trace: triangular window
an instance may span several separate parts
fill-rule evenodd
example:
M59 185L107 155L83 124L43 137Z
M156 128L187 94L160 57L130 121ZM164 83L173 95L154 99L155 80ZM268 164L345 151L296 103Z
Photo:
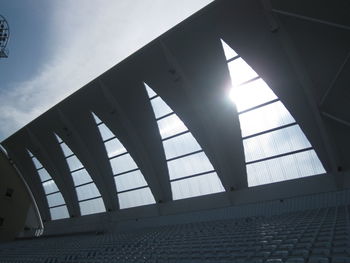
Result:
M156 118L167 162L171 184L172 194L174 200L187 198L215 193L224 191L224 188L214 168L199 144L185 125L172 109L167 105L163 99L159 96L145 83L146 89Z
M81 215L85 215L103 212L106 212L103 200L99 191L89 174L80 161L65 142L56 134L55 135L60 145L65 157L70 170L71 175L73 180L79 203Z
M112 169L114 176L120 208L121 209L145 205L154 204L155 200L151 191L142 173L133 159L124 146L109 128L93 113L92 114L99 129L102 139L104 142L106 150Z
M238 111L243 141L248 179L248 185L253 186L298 178L324 173L326 173L320 161L308 140L299 126L284 105L270 88L246 62L231 48L221 39L231 78L232 86L230 96L235 104Z
M67 218L69 217L69 215L65 201L55 182L41 163L27 148L27 151L32 160L43 187L49 207L50 214L52 220Z

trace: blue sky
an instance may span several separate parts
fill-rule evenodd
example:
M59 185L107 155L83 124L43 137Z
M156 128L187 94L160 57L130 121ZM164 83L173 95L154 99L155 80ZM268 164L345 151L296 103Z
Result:
M9 58L0 60L0 142L66 97L113 66L126 57L207 4L213 0L133 0L51 0L0 0L0 14L6 18L10 26Z

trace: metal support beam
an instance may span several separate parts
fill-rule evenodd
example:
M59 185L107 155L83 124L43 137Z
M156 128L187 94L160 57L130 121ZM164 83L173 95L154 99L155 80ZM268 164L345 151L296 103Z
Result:
M272 7L271 11L277 14L279 14L296 18L309 21L326 25L342 29L349 30L350 30L350 26L343 25L323 20L310 17L297 14L280 10L278 9L273 9Z
M323 115L328 118L340 123L348 127L350 127L350 123L347 121L337 117L329 113L323 111L322 114Z
M339 77L344 69L345 66L348 62L350 58L350 52L349 52L343 62L340 66L334 78L330 84L326 91L322 97L319 103L319 105L321 108L324 104L330 93L334 87Z

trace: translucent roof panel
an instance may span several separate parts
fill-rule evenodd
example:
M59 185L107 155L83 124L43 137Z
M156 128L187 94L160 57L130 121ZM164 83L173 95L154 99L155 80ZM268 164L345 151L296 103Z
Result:
M171 186L174 200L182 199L192 197L210 194L221 192L225 191L216 173L211 173L207 174L193 177L187 179L179 180L171 182Z
M104 141L112 138L116 136L109 130L111 129L108 129L106 125L102 123L98 126L101 136L103 140Z
M69 156L73 154L73 153L69 147L64 143L62 143L61 146L63 152L65 156Z
M121 154L127 152L127 151L120 141L116 138L113 139L109 141L105 142L105 145L107 152L108 157L110 158Z
M152 90L154 89L151 89L145 82L144 85L146 89L147 93L150 99L151 98L155 96L157 96L157 94Z
M110 161L112 168L113 174L115 175L132 170L138 168L137 164L134 161L130 154L124 154L126 155L119 156L110 160Z
M160 134L162 139L175 135L179 133L184 132L188 130L186 126L184 124L176 114L173 114L157 121L159 129Z
M163 141L163 145L166 157L168 159L186 154L201 150L201 147L191 133L186 133Z
M303 132L290 113L272 90L242 58L236 58L230 62L229 55L226 55L227 61L232 83L232 87L230 95L238 110L246 163L248 182L249 186L271 183L323 173L324 169L310 143ZM223 47L224 51L229 48L223 42Z
M57 186L53 180L48 180L50 181L47 181L42 184L46 195L47 194L48 194L59 191Z
M151 99L151 102L155 115L156 118L159 118L165 115L169 114L173 112L169 106L159 97L158 97Z
M63 198L61 193L53 193L55 194L47 195L47 199L49 206L50 207L57 206L65 204L65 202Z
M221 191L221 188L213 186L216 190L208 190L207 183L199 178L204 174L212 174L213 180L222 186L219 178L215 172L213 167L209 160L196 139L177 115L150 87L145 84L147 92L148 92L158 126L163 145L164 150L167 161L169 176L172 188L173 199L178 199L192 197L216 192ZM189 189L186 194L182 194L180 187L172 187L180 184L187 184L186 189ZM181 183L172 181L179 178L187 177L190 176L197 179L180 180L183 182ZM198 191L190 184L193 182L199 183L196 187L202 191ZM170 113L171 114L160 119L156 119ZM166 105L166 107L160 106L158 105ZM164 109L166 110L160 110L160 108Z
M60 144L70 170L79 202L81 215L84 215L101 212L104 212L105 210L104 204L102 198L100 198L101 195L97 187L93 181L91 177L78 158L70 148L68 145L67 146L57 134L56 136L58 140L62 142ZM67 149L72 152L70 155L66 155ZM91 199L87 201L83 201L87 199ZM91 207L88 206L91 205Z
M153 204L155 203L155 200L148 186L145 188L139 189L118 194L120 208L123 209L127 208L140 206L144 205Z
M48 173L46 169L41 169L36 171L38 172L38 173L42 182L51 179L51 177Z
M79 159L74 155L69 157L66 160L70 169L70 171L73 171L78 169L83 168L83 166Z
M90 200L79 202L80 207L81 215L86 215L98 213L104 212L106 211L102 198L98 198Z
M63 197L58 188L55 182L51 177L47 171L41 164L39 160L28 150L27 151L35 166L37 170L37 173L40 178L44 192L46 196L46 199L48 203L51 219L52 220L60 219L69 217L68 211Z
M64 141L56 134L54 134L58 142L58 143L62 143Z
M122 143L116 138L114 134L104 123L100 123L99 128L103 127L101 134L102 138L104 133L109 135L106 137L115 138L104 142L113 173L116 176L114 178L118 194L117 195L119 200L120 208L128 208L148 204L155 202L152 194L142 173L135 162ZM97 116L94 114L95 120L99 120ZM135 189L135 188L145 187L141 189Z
M92 180L90 176L86 170L87 169L83 169L76 171L71 174L74 182L74 185L77 186L91 182L92 182Z
M91 184L88 184L76 187L76 190L78 198L79 201L84 200L101 196L99 191L94 183L89 183Z
M238 58L228 63L228 65L231 77L231 81L234 88L235 87L258 76L256 72L241 58Z
M36 157L32 157L32 160L36 169L39 169L43 167L41 163L40 163Z
M50 212L51 218L52 220L56 220L66 218L70 217L69 216L68 210L66 205L65 205L57 207L51 208L50 207Z
M229 60L232 58L236 57L237 56L239 55L221 39L221 41L225 55L226 59Z
M325 173L325 171L314 150L306 151L294 154L288 155L278 158L267 160L268 161L254 163L247 165L248 181L248 186L253 186L271 183L288 180L314 175Z
M201 153L198 153L187 156L177 159L168 162L169 175L171 180L179 178L193 175L209 171L213 171L214 169L204 152L199 152Z
M100 125L98 124L102 123L101 119L94 113L92 111L92 115L97 125Z
M67 146L57 134L56 137L57 138L59 139L57 140L61 140L60 144L61 150L62 150L65 157L72 155L73 153L69 147L68 148L68 144Z
M117 176L115 177L115 181L117 189L118 192L125 191L127 190L145 186L147 186L147 183L144 178L140 170L136 170L136 171L131 172Z
M244 140L243 140L246 162L257 160L273 156L286 153L312 147L298 125L294 125L289 127L281 129Z
M105 147L109 158L122 154L127 152L127 151L123 145L115 135L98 117L95 113L92 113L93 116L98 127L103 141L105 141Z
M247 136L275 128L285 125L290 124L295 122L294 118L291 115L285 107L279 100L277 102L246 112L239 115L240 124L243 137Z
M34 156L27 148L27 152L28 152L30 157L34 157ZM1 147L3 148L2 145Z
M74 182L75 186L85 183L94 181L92 179L86 170L85 170L83 165L78 158L65 143L62 140L61 146L62 150L65 149L70 149L68 150L73 153L70 154L65 156L70 156L65 158L71 172L72 178ZM56 136L59 138L57 135Z
M274 93L263 80L260 78L255 80L239 86L237 86L231 89L230 98L235 102L238 112L243 111L261 104L277 99L277 97Z

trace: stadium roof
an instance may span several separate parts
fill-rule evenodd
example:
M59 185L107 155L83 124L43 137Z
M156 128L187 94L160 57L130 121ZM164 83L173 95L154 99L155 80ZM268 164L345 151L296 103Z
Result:
M216 1L155 40L64 100L1 143L22 173L33 193L44 221L103 212L113 212L117 216L129 218L198 210L334 190L347 186L347 179L340 171L348 170L350 161L348 132L350 120L348 102L350 27L342 7L334 11L334 5L322 0L316 4L325 7L314 9L312 3L301 1L228 1Z

